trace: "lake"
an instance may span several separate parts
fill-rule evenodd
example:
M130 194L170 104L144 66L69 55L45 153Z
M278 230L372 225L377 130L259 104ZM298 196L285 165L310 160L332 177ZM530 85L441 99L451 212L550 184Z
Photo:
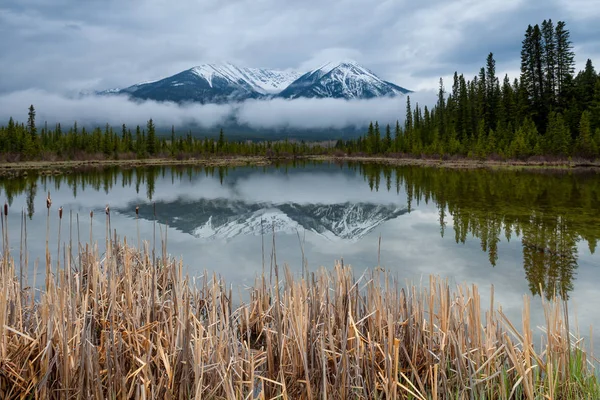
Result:
M274 252L279 266L288 265L293 272L333 267L336 259L353 266L358 277L365 269L379 267L408 282L427 285L429 274L437 274L456 283L477 284L484 300L494 286L495 300L518 324L525 294L533 297L532 325L544 325L539 302L555 291L567 299L583 337L589 336L590 325L595 326L595 346L598 350L600 323L600 255L595 251L600 234L600 175L595 172L492 170L459 170L409 166L398 167L368 164L304 163L263 167L211 168L192 167L112 168L107 170L51 176L31 172L24 178L0 180L0 200L9 202L8 240L14 257L19 258L22 212L26 219L28 260L19 261L31 281L37 272L37 282L43 282L43 267L36 269L36 258L43 266L47 223L51 256L56 260L59 244L58 207L64 208L60 232L60 244L95 241L102 247L106 233L105 206L110 206L110 228L132 245L145 241L159 253L161 238L166 238L168 253L181 258L191 276L213 271L242 292L264 268L268 274ZM46 195L49 191L53 202L47 218Z

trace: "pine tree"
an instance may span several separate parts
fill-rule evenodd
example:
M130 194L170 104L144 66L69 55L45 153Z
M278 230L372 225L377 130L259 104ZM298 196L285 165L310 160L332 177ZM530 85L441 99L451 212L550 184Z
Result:
M563 97L564 92L568 85L568 81L574 72L574 68L575 64L574 59L574 53L572 50L572 44L570 40L570 32L565 28L566 24L562 21L559 21L556 26L555 30L556 52L556 85L557 91L560 97ZM566 101L570 99L565 99Z
M439 84L437 105L437 123L438 121L437 128L438 128L441 141L445 141L446 137L445 135L446 131L445 116L445 90L443 80L440 76Z
M486 131L490 129L495 129L497 124L497 109L499 101L499 83L496 76L495 61L492 53L489 53L486 63L486 75L485 120L487 122Z
M594 95L590 107L590 118L591 126L593 130L600 128L600 75L596 80L594 91ZM596 144L600 145L600 143Z
M32 141L35 142L37 137L37 130L35 122L35 119L36 113L33 105L30 105L28 115L28 120L27 125L29 133L31 136Z
M225 149L225 141L224 132L222 128L220 129L219 138L217 144L217 152L219 153L223 153Z
M156 139L155 126L152 119L150 119L147 123L147 131L148 129L147 138L146 149L148 154L152 156L156 154Z
M403 146L402 141L402 134L399 122L397 119L395 128L394 147L394 152L398 152L402 151Z
M544 102L544 68L542 38L541 30L537 24L532 28L530 24L526 32L521 54L521 83L524 87L529 101L531 105L530 110L533 119L538 127L543 127L546 122L546 108Z
M509 152L509 156L515 158L520 159L524 158L529 155L529 147L525 137L525 132L524 134L523 128L519 128L515 133L513 140L511 144Z
M536 90L535 87L535 64L533 56L533 28L530 24L525 32L525 36L522 42L521 59L521 71L520 84L524 92L527 92L527 100L530 101L534 98Z
M407 133L411 131L413 127L412 115L412 111L410 99L410 96L407 96L406 112L405 127L405 132Z
M17 151L17 134L16 127L14 121L12 117L10 117L9 120L6 132L8 148L7 150L11 152L13 152Z
M458 140L462 141L467 139L472 133L471 126L471 111L469 103L469 97L468 86L465 79L462 73L459 77L459 92L460 90L458 101L458 121L456 131Z
M366 141L365 146L366 144L365 151L369 154L373 154L374 152L375 135L373 123L371 121L368 128L368 129Z
M492 129L491 128L488 135L487 144L487 153L488 155L495 154L497 153L496 132Z
M596 149L597 149L595 156L596 157L600 157L600 128L596 128L593 140L596 145Z
M545 71L545 80L544 95L545 99L551 106L555 106L556 100L557 89L556 86L556 72L557 68L556 61L556 43L554 27L551 19L547 20L544 20L542 24L542 37Z
M579 129L579 134L576 141L575 148L575 153L580 156L586 158L590 158L596 155L598 150L594 142L590 125L589 112L584 110L581 117Z
M174 125L172 125L171 134L170 149L170 151L172 157L175 153L175 134Z
M568 156L570 147L571 135L568 127L565 123L563 116L559 113L551 112L549 116L549 120L545 136L544 151L548 154L563 156Z
M392 148L392 146L391 127L388 123L386 127L386 132L383 147L383 153L390 152Z
M142 135L140 126L138 124L136 127L136 133L135 137L136 137L135 141L136 153L137 158L141 158L143 157L146 150L145 144L143 139L143 135Z
M31 157L35 155L37 151L36 152L37 138L37 130L35 120L36 113L33 105L30 105L28 113L27 131L30 137L25 140L24 145L24 152L27 157Z
M104 134L102 140L103 153L107 156L111 155L112 147L112 131L109 124L108 123L105 125L105 129Z
M589 109L593 104L595 88L597 79L596 72L591 60L588 59L585 66L585 69L578 74L575 80L575 84L577 92L577 98L579 102L580 109L585 110Z
M381 153L382 147L381 135L380 128L377 120L375 123L375 128L374 137L375 139L373 147L374 147L374 153L377 154Z

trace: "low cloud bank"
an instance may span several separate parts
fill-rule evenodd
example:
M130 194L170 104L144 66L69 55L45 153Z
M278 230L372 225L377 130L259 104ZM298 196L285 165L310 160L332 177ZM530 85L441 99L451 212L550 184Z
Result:
M235 123L255 129L312 129L327 128L336 129L367 126L370 121L379 121L380 125L404 121L406 110L406 97L382 98L367 100L315 99L297 99L293 100L275 99L266 101L252 100L237 104L215 105L188 104L182 105L170 102L158 102L154 101L134 102L123 96L88 96L72 97L35 90L27 90L0 95L0 125L4 125L11 116L17 121L26 122L28 106L32 103L36 110L36 120L39 126L45 122L52 125L58 123L68 126L77 121L79 125L103 125L107 123L115 127L124 123L129 126L144 125L151 117L157 126L187 126L194 125L207 129ZM435 92L411 92L411 103L432 106L435 102Z

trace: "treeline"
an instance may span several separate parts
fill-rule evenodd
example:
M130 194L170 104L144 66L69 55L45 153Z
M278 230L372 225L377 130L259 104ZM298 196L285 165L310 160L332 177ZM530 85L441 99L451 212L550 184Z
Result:
M295 141L229 141L222 130L217 138L197 138L190 132L183 134L172 128L170 134L158 135L152 118L144 127L136 126L133 130L125 125L116 130L108 124L89 131L75 124L65 129L59 124L37 128L34 105L30 105L27 123L17 123L11 118L6 126L0 128L0 156L6 161L38 159L138 158L155 157L185 158L224 155L287 157L321 154L382 155L398 156L402 155L439 157L449 155L476 158L526 159L532 156L575 157L594 159L600 156L600 78L589 59L584 70L574 75L574 54L569 32L562 21L554 25L550 19L541 24L527 27L522 44L520 77L511 81L506 75L501 82L496 75L495 60L492 53L488 55L486 64L475 77L469 80L455 72L451 91L447 93L441 78L437 104L431 108L411 105L410 97L407 98L405 122L382 128L377 122L371 123L365 135L353 140L338 140L336 144Z
M27 124L17 123L10 117L7 126L0 127L0 153L6 161L65 159L102 159L110 158L121 159L166 157L181 158L231 155L252 156L292 156L312 154L321 154L327 151L326 144L283 141L266 141L262 142L244 141L229 141L221 128L218 138L205 137L200 139L189 132L185 134L177 133L173 126L170 135L157 135L156 126L151 118L144 127L136 126L133 130L124 124L119 132L107 123L104 128L97 127L91 131L83 127L79 128L77 121L65 130L60 123L51 128L46 125L38 130L35 120L35 108L31 104Z
M496 155L505 158L524 158L543 155L563 157L574 156L592 159L600 156L600 76L596 73L592 61L588 59L584 70L574 75L574 56L569 32L561 20L554 26L552 20L545 20L541 25L529 26L524 35L521 54L521 76L512 81L506 74L501 83L497 75L493 53L488 54L486 65L471 81L455 72L451 90L447 93L441 78L437 104L431 109L417 105L413 108L408 97L404 127L397 123L395 127L386 126L384 134L377 123L371 125L366 135L355 141L338 142L338 148L370 154L399 153L440 155L455 154L471 157L485 157Z

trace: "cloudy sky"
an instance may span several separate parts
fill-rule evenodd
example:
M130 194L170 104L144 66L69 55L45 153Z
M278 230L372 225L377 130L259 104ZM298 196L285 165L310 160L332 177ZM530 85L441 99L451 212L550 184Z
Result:
M582 67L588 57L600 61L600 8L595 0L425 0L418 2L403 0L337 0L325 2L315 0L293 1L271 0L180 0L176 1L150 0L119 1L115 0L3 0L0 4L0 96L25 91L30 99L45 94L66 95L85 90L127 86L141 81L158 79L202 63L229 61L243 66L306 70L327 61L351 58L366 66L385 79L416 91L435 89L440 76L449 77L456 70L470 76L476 73L490 50L495 54L498 72L515 75L519 67L520 44L526 25L538 23L547 18L566 21L575 47L577 66Z

